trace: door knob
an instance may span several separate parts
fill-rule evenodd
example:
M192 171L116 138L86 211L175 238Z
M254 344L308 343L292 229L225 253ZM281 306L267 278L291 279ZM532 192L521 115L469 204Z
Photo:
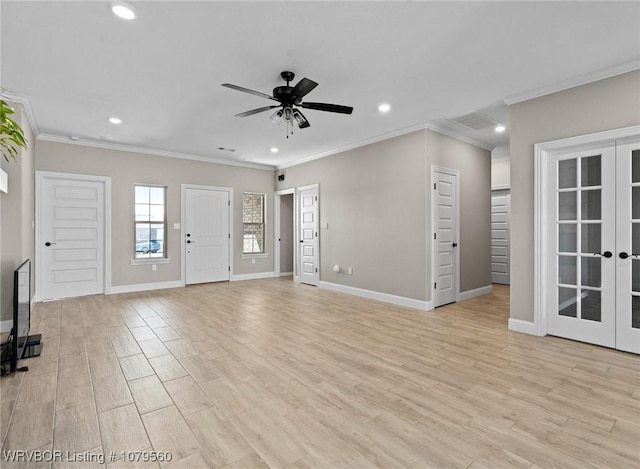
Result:
M50 247L48 246L56 245L56 243L47 242L46 241L45 246Z
M613 255L610 251L606 251L603 253L594 253L594 255L596 255L607 258L611 258Z
M629 256L629 254L625 252L620 252L619 255L620 258L623 259L627 259Z
M452 242L452 247L454 247L454 248L458 246L458 244L454 242L453 244Z

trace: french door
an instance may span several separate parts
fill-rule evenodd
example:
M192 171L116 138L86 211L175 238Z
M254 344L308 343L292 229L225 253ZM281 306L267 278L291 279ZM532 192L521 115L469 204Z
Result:
M553 282L547 292L547 333L636 353L640 353L640 139L635 138L550 153L547 173L550 192L547 202L548 226L548 278Z

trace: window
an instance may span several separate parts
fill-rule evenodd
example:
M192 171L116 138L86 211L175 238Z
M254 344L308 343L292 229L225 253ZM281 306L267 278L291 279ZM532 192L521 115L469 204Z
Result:
M264 253L264 242L265 194L245 193L243 195L243 254L253 254Z
M165 237L166 229L166 187L135 185L135 245L134 256L136 259L155 258L166 258L166 241Z

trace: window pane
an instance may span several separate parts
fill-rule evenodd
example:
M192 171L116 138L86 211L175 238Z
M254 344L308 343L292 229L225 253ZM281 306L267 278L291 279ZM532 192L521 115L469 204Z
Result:
M243 251L245 253L260 253L264 252L263 234L264 230L264 226L261 224L244 224Z
M149 205L150 216L150 220L153 221L163 221L164 219L165 212L164 207L164 205L151 205L150 207Z
M558 211L560 220L577 220L577 192L560 192L559 195L559 204Z
M631 300L632 308L632 328L635 328L640 329L640 297L636 296L632 296Z
M582 257L581 262L581 284L584 286L597 287L601 287L601 258L597 257L593 258L587 257Z
M577 164L576 159L572 159L568 160L563 160L558 162L558 187L562 189L563 188L573 188L577 187Z
M559 251L562 252L572 253L576 253L577 249L577 225L573 224L561 224L558 226L559 230L559 237L558 241L559 245Z
M141 203L149 203L149 189L151 189L147 186L135 186L135 202L136 204Z
M573 289L563 288L558 288L558 314L562 316L574 317L575 319L577 316L577 298L576 296L577 290Z
M640 182L640 150L634 150L632 153L632 182Z
M594 253L601 252L601 226L600 222L595 224L582 224L581 229L581 252L586 253Z
M632 218L635 219L640 219L640 187L633 187L632 190Z
M581 317L582 319L600 322L601 320L601 292L597 291L586 290L582 290L581 309Z
M264 194L243 194L243 223L263 223L263 212L264 214L263 206Z
M136 204L135 207L135 221L148 221L149 219L149 205L145 204Z
M599 154L598 156L588 157L581 159L581 187L592 186L597 186L601 184L601 157Z
M577 257L562 256L558 256L558 275L559 273L558 283L568 285L576 285L577 277Z
M582 191L582 203L581 201L582 209L581 214L583 220L597 220L601 219L601 190L597 189L597 190Z
M163 187L150 187L150 192L149 203L153 204L157 204L164 205L165 201L165 188Z

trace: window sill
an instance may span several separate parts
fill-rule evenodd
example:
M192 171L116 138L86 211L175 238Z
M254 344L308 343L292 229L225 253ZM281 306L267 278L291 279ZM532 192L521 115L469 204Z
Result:
M142 259L134 259L130 260L130 264L133 265L142 265L163 264L167 264L171 263L171 258L146 258Z
M268 258L270 254L266 253L256 253L254 254L242 254L241 257L243 259L262 258Z

